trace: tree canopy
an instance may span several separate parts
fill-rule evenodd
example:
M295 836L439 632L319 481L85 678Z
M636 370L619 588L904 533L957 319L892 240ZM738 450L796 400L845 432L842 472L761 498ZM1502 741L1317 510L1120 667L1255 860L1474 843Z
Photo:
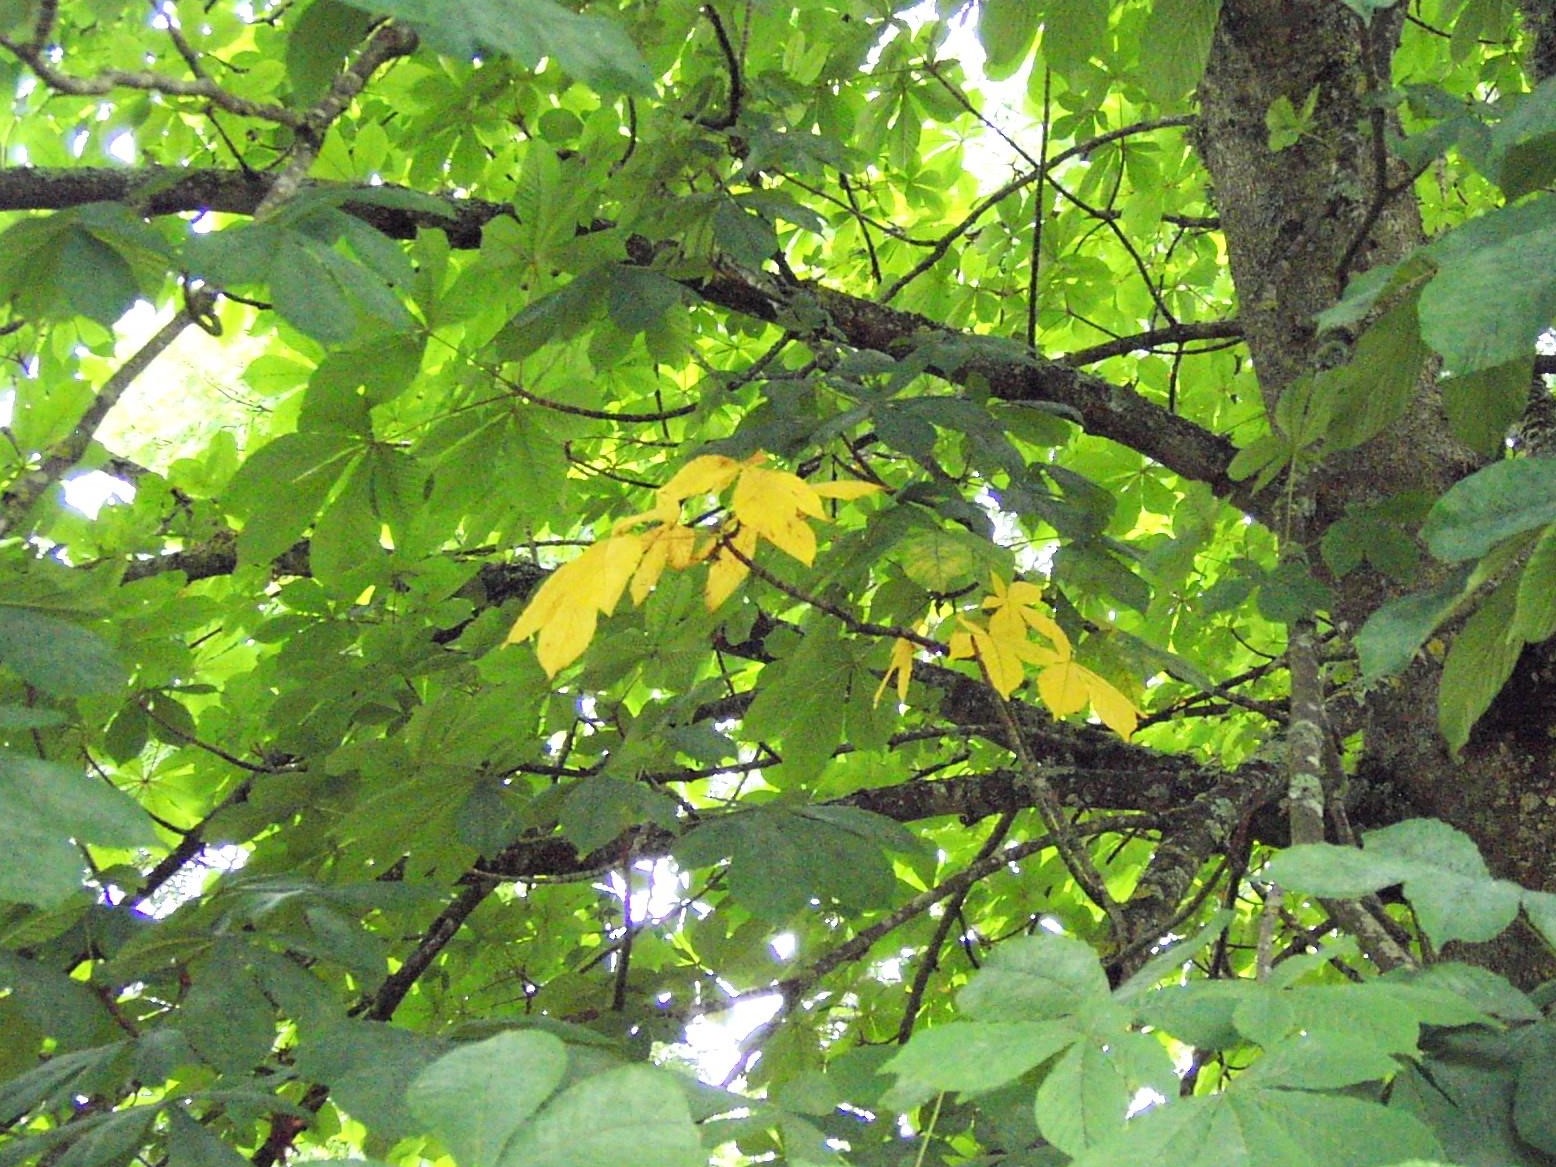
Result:
M922 1164L1545 1164L1556 1162L1556 691L1556 356L1556 5L1550 0L652 0L0 0L0 70L10 91L0 172L0 408L0 1167L272 1167L290 1158L469 1167Z

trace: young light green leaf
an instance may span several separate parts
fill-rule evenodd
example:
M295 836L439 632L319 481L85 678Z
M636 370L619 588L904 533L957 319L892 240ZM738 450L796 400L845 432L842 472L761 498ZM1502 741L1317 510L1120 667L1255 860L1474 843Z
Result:
M1147 93L1162 106L1173 104L1195 88L1203 76L1221 7L1221 0L1156 0L1140 46L1142 75Z
M603 93L648 96L653 92L653 74L617 23L595 14L577 14L550 0L346 0L353 6L377 15L389 15L416 25L438 50L469 59L485 49L507 54L526 67L533 67L546 57L554 57L561 68Z

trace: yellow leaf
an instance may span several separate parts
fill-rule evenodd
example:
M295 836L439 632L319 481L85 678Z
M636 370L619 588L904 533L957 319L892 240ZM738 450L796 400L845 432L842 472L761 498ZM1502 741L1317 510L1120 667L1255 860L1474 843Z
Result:
M653 509L628 516L615 522L611 528L614 535L647 523L658 523L664 525L673 525L679 521L679 507L675 502L661 496Z
M910 680L915 647L912 641L899 637L894 640L888 668L874 696L874 704L878 705L884 692L895 674L896 680L896 690L900 701L906 700Z
M866 496L886 489L882 486L871 482L847 480L811 484L811 488L818 497L847 501Z
M712 554L705 594L705 602L709 611L715 610L733 593L749 572L749 567L723 546L718 546ZM743 527L727 538L735 550L748 559L754 554L757 540L756 532Z
M824 514L820 498L804 481L792 474L750 466L741 471L731 499L731 508L745 530L749 529L808 566L812 563L816 549L816 537L803 516L808 515L820 517Z
M989 682L1002 697L1008 698L1020 684L1024 675L1021 658L1009 642L998 640L991 636L988 630L961 617L963 623L971 640L973 650L983 667Z
M640 604L657 583L665 567L682 571L696 561L697 554L697 531L681 525L662 525L644 533L645 550L631 581L631 595L634 605Z
M538 632L537 657L550 676L583 654L593 637L599 613L611 613L644 555L646 535L615 535L592 545L576 559L553 570L509 632L506 643L519 643Z
M964 630L953 632L949 642L949 652L948 657L953 660L970 658L975 655L975 649L970 634Z
M1124 694L1100 676L1096 678L1091 687L1091 700L1093 709L1099 719L1126 741L1130 738L1137 725L1138 711Z
M1099 675L1071 660L1064 660L1042 671L1037 678L1039 696L1055 717L1064 717L1079 711L1089 703L1099 720L1127 740L1136 729L1138 712L1126 696L1114 686Z
M996 574L991 577L993 592L982 600L982 607L992 611L990 622L991 633L1002 639L1012 640L1025 637L1027 627L1037 631L1052 643L1059 656L1068 659L1073 651L1066 635L1044 607L1040 607L1042 590L1039 586L1020 579L1008 585Z
M586 605L570 603L565 605L541 628L537 646L537 659L549 677L553 677L585 651L592 640L597 626L597 610Z
M1037 687L1040 698L1055 718L1062 718L1079 711L1087 705L1090 691L1082 674L1088 672L1072 660L1064 660L1042 670L1037 677Z
M721 491L740 474L744 464L726 456L718 455L702 455L691 460L657 491L661 505L677 514L681 503L692 497Z
M612 612L633 575L646 547L646 535L621 534L612 536L595 544L569 566L587 568L589 575L585 587L597 610L605 615Z

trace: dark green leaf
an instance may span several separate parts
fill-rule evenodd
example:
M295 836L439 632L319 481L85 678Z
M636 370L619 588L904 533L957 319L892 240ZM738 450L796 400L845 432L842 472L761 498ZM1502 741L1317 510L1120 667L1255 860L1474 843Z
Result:
M127 680L125 671L107 644L97 634L74 623L28 609L0 604L0 662L29 684L45 692L64 698L120 690Z
M1427 249L1440 269L1421 294L1420 315L1423 339L1442 355L1449 373L1460 376L1526 358L1539 331L1549 325L1556 310L1556 196L1542 195L1523 203L1494 210L1448 233Z
M1510 676L1523 648L1523 641L1510 633L1516 604L1516 580L1507 580L1473 613L1453 639L1444 666L1439 691L1438 724L1451 750L1457 753L1468 741L1470 732Z
M1454 484L1430 510L1421 534L1434 555L1447 562L1456 562L1485 555L1494 545L1511 536L1546 525L1556 519L1556 459L1534 458L1497 462Z
M0 851L26 861L0 865L0 900L53 907L82 887L86 869L77 841L104 846L130 847L158 845L151 821L134 801L110 785L69 766L0 750L0 803L7 811L0 819Z
M509 1142L561 1083L567 1068L567 1053L562 1041L550 1034L533 1031L503 1032L485 1041L458 1048L429 1065L411 1082L406 1098L414 1115L438 1134L463 1167L495 1167Z
M1396 598L1387 602L1371 616L1355 638L1364 679L1370 683L1391 675L1406 667L1434 630L1453 612L1463 595L1470 569L1466 568L1453 573L1433 589Z

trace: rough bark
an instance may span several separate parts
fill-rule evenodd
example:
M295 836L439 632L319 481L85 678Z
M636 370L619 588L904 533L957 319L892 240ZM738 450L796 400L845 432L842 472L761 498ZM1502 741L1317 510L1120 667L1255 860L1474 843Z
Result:
M1376 15L1368 29L1347 6L1327 0L1225 0L1201 96L1203 115L1200 146L1212 178L1240 304L1239 314L1268 406L1296 379L1343 358L1349 338L1319 337L1314 319L1358 272L1403 258L1423 239L1410 188L1379 150L1384 116L1368 99L1389 81L1389 62L1398 41L1404 6ZM1549 677L1533 666L1522 668L1458 760L1447 755L1435 719L1438 666L1423 659L1399 680L1363 697L1364 778L1403 793L1408 812L1444 818L1473 836L1497 874L1546 891L1556 888L1556 781L1553 742L1544 729L1556 700ZM1303 517L1308 540L1315 539L1346 503L1364 503L1410 488L1436 495L1474 467L1474 460L1451 438L1430 369L1404 417L1388 431L1354 451L1327 461L1302 486L1312 501ZM1473 955L1526 987L1556 973L1544 948L1516 934ZM1380 577L1360 570L1337 582L1334 618L1352 630L1393 591ZM1317 88L1315 123L1295 146L1271 151L1264 114L1279 97L1299 108Z

